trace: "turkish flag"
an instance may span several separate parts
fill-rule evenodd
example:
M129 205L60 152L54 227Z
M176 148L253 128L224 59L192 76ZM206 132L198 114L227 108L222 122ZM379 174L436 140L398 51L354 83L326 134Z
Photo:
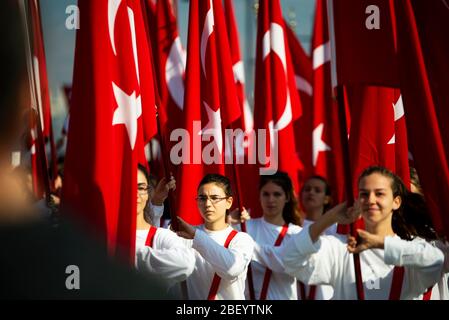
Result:
M379 165L385 167L399 175L409 187L410 175L408 161L408 152L407 137L404 133L405 125L405 119L404 108L399 90L393 88L358 85L347 86L348 99L352 122L351 131L349 141L350 160L353 180L353 191L356 196L358 193L358 178L364 169L373 165Z
M138 55L139 47L136 42L140 31L135 29L143 24L136 5L133 1L81 0L77 3L80 10L81 28L77 31L70 126L68 136L62 204L73 211L89 225L93 230L107 241L109 252L114 255L124 254L129 261L133 261L135 250L136 188L138 155L143 146L142 113L143 91L141 87L145 78L140 72Z
M152 40L155 65L155 70L160 100L158 111L161 131L159 139L155 139L152 143L152 165L157 171L154 173L159 176L164 175L164 166L169 164L169 171L176 175L177 167L168 162L169 154L161 155L161 143L163 143L164 152L168 153L174 144L169 138L172 131L178 128L182 128L183 123L184 89L185 63L186 56L182 45L177 27L177 23L170 0L159 0L155 6L150 0L147 0L147 8L148 20L152 36ZM162 162L163 158L168 160ZM154 146L159 146L155 150Z
M247 136L242 138L242 143L235 144L235 163L238 157L243 160L242 163L232 166L227 166L227 172L231 179L238 197L235 202L236 206L241 206L254 212L260 212L259 196L257 192L243 193L241 187L248 181L258 181L259 177L258 169L255 164L249 164L249 159L256 154L254 136L250 134L253 132L254 122L253 115L245 95L245 74L243 61L241 56L238 31L234 13L233 4L231 0L224 0L224 7L225 17L231 56L234 79L240 107L241 117L233 125L233 129L241 129L243 133L247 133Z
M221 0L205 1L192 0L190 4L187 61L184 103L184 123L183 127L189 134L189 142L183 141L189 152L184 162L178 167L178 186L181 191L177 198L177 214L193 225L203 223L195 202L196 188L205 173L225 173L224 157L225 145L223 131L240 117L240 109L235 87L227 33Z
M295 77L296 87L301 101L302 109L302 114L297 121L294 122L294 127L296 142L297 152L304 167L303 171L299 173L299 179L301 186L309 176L313 175L313 162L312 143L313 121L313 70L312 59L305 52L299 40L289 26L285 23L288 42L290 50L295 73Z
M277 165L277 169L288 173L293 183L295 190L299 191L298 172L303 167L295 151L296 147L294 133L293 122L301 116L301 103L296 89L295 74L290 54L285 24L282 15L279 0L271 1L264 0L259 2L256 60L255 94L255 105L254 110L255 128L267 130L267 138L266 149L270 155L270 166ZM277 144L278 163L276 164L274 153ZM278 140L273 139L276 133L278 136ZM258 141L259 146L264 142Z
M431 212L435 228L449 237L449 206L447 199L449 192L449 127L449 99L446 88L449 81L449 45L447 38L449 31L449 6L447 1L425 1L391 1L394 12L394 21L396 29L400 82L401 90L403 97L410 148L414 158L414 162Z
M389 5L389 0L348 0L344 1L330 0L330 16L333 21L330 26L333 31L336 59L336 70L339 84L355 84L359 83L388 86L395 86L397 82L395 47Z
M327 179L332 189L332 198L335 203L339 203L345 200L345 181L343 155L343 148L341 138L341 125L338 114L338 107L336 99L333 94L331 79L331 52L327 18L326 2L322 0L318 0L317 3L312 45L314 78L313 79L313 108L314 112L313 119L313 158L314 174L321 175Z

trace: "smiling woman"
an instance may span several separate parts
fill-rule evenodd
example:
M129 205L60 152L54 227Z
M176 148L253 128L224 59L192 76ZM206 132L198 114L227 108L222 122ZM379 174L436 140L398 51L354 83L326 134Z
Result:
M363 281L365 299L387 300L410 299L422 299L422 294L440 279L444 257L442 252L423 239L418 237L410 241L406 240L406 229L401 220L401 206L405 200L406 189L400 178L384 167L369 167L363 171L359 178L359 198L354 207L347 209L344 203L333 208L293 238L283 251L283 261L287 272L308 285L327 284L334 288L334 299L357 299L352 253L360 253L361 274ZM333 223L348 224L354 222L361 214L367 230L358 230L359 239L349 236L346 244L334 236L321 235Z
M209 174L202 179L197 190L197 199L198 208L204 220L204 224L195 228L179 218L179 229L178 234L186 239L186 244L194 252L196 260L193 273L187 280L188 294L190 299L202 299L214 300L245 299L244 292L247 269L253 253L254 243L248 234L236 231L226 223L226 212L231 207L233 199L230 181L226 177L216 174Z

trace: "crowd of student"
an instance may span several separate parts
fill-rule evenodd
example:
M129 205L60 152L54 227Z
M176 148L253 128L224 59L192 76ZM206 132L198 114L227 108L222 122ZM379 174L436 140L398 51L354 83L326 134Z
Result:
M162 209L151 205L152 186L143 167L139 167L139 190L149 190L138 194L138 221L147 216L148 223L138 224L136 247L136 265L139 270L158 274L166 278L173 290L185 280L187 287L187 299L258 299L262 300L333 299L358 299L352 254L359 253L364 299L448 299L448 243L436 234L432 226L422 194L408 192L400 178L385 168L372 166L366 169L359 178L359 194L353 207L348 208L345 203L331 207L330 188L325 179L318 176L309 178L300 192L303 212L301 212L289 176L282 172L260 178L259 193L263 216L252 220L246 210L229 212L233 200L229 178L216 174L206 175L197 188L197 205L205 224L193 227L179 218L179 232L153 227ZM360 218L364 220L365 230L357 230L358 237L337 234L337 224L350 224ZM166 186L165 191L176 188L172 179ZM149 207L150 214L144 214Z

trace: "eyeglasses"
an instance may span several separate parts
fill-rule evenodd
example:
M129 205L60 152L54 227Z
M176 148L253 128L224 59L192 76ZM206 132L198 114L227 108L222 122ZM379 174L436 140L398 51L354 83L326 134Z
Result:
M142 185L138 185L137 188L137 193L142 196L147 195L148 195L151 189L152 189L151 186Z
M225 199L227 199L230 197L220 197L217 195L213 195L209 197L210 196L199 195L201 196L199 196L195 198L198 203L200 204L204 204L208 201L206 200L210 200L212 204L216 204L221 201Z

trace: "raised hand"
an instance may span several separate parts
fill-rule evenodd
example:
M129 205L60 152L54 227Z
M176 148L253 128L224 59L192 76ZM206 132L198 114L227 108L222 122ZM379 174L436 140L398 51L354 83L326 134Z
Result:
M379 248L384 249L384 237L378 235L372 234L364 230L357 229L358 236L358 242L355 237L351 236L348 237L347 248L350 253L359 253L365 250L375 248Z
M178 230L176 233L178 236L187 239L193 239L196 231L195 228L183 220L182 218L178 217L177 216L178 224Z
M164 202L167 197L170 190L175 190L176 188L176 181L172 175L167 183L167 178L164 177L160 180L155 189L153 197L151 201L154 205L156 205L161 206Z
M235 209L230 212L227 217L227 223L230 224L236 224L243 223L246 221L251 219L250 213L243 207L243 211L240 213L238 208Z

